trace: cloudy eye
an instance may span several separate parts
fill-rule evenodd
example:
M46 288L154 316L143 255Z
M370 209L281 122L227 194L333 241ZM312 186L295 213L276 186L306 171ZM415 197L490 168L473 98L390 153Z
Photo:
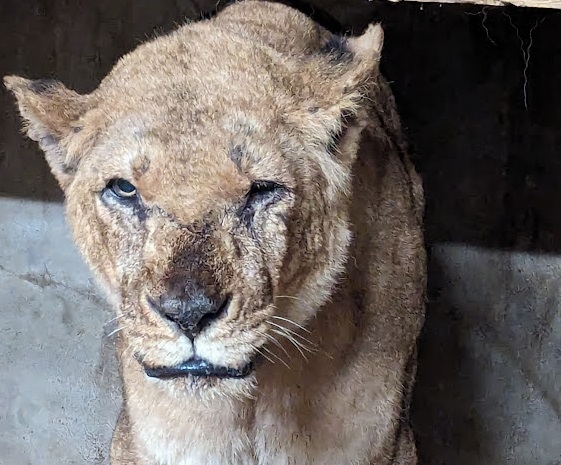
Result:
M115 196L121 199L128 199L136 197L137 193L135 186L128 181L124 179L118 178L120 179L115 179L109 182L108 187Z

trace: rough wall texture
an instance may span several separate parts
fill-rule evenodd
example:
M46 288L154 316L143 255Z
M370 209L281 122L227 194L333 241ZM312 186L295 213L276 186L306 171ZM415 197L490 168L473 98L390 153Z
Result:
M427 239L430 250L430 306L421 345L419 375L415 397L414 418L422 465L550 465L561 464L561 261L561 217L554 206L561 193L561 87L561 16L546 10L494 10L471 7L408 4L384 5L360 0L334 1L315 0L316 11L329 11L343 29L358 31L370 20L381 20L387 30L383 69L391 81L416 163L424 178L427 192ZM5 116L0 122L0 412L0 465L107 464L107 445L121 398L110 334L117 327L71 243L64 221L60 193L35 145L21 137L12 100L0 90L0 106ZM95 2L56 0L3 0L0 4L0 73L18 73L33 77L56 76L79 91L90 91L120 55L146 38L216 7L214 1L160 0L99 0Z

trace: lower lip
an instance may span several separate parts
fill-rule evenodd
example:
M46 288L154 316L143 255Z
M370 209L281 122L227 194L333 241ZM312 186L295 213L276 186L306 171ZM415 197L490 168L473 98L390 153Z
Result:
M193 359L171 367L164 367L154 368L144 367L146 374L150 377L164 379L189 376L200 377L229 378L243 378L248 376L252 370L252 364L250 363L239 369L232 368L213 365L203 360L197 359Z

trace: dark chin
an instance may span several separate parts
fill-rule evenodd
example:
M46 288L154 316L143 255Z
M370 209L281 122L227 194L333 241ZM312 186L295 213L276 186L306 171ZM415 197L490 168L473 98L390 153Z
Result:
M144 366L145 373L150 377L162 379L166 379L190 376L208 378L246 378L253 370L253 364L251 362L244 366L239 368L233 368L213 365L204 360L195 358L186 361L178 365L169 367L150 367Z

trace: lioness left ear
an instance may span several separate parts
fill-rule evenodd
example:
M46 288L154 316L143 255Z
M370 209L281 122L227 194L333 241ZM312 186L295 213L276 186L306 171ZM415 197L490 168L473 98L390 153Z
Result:
M294 120L303 121L302 128L306 137L311 145L327 147L330 152L340 154L339 160L348 163L352 162L361 137L362 130L367 125L367 108L373 97L372 92L378 85L379 66L383 44L383 28L379 25L371 24L361 36L348 38L333 35L322 51L328 58L326 78L318 88L315 97L318 106L309 106L305 111L297 112L290 116Z
M378 24L370 24L364 33L360 36L346 39L346 45L348 49L349 57L350 61L345 72L341 75L339 83L343 86L342 91L344 95L357 90L363 86L367 86L368 82L374 74L378 72L384 40L384 35L382 27Z
M78 155L69 149L73 138L79 130L78 120L91 107L91 99L68 89L58 81L50 80L30 80L15 76L6 76L4 80L5 86L15 94L21 115L24 121L24 128L28 136L39 143L40 148L44 151L47 160L53 173L64 191L71 181L78 163Z

